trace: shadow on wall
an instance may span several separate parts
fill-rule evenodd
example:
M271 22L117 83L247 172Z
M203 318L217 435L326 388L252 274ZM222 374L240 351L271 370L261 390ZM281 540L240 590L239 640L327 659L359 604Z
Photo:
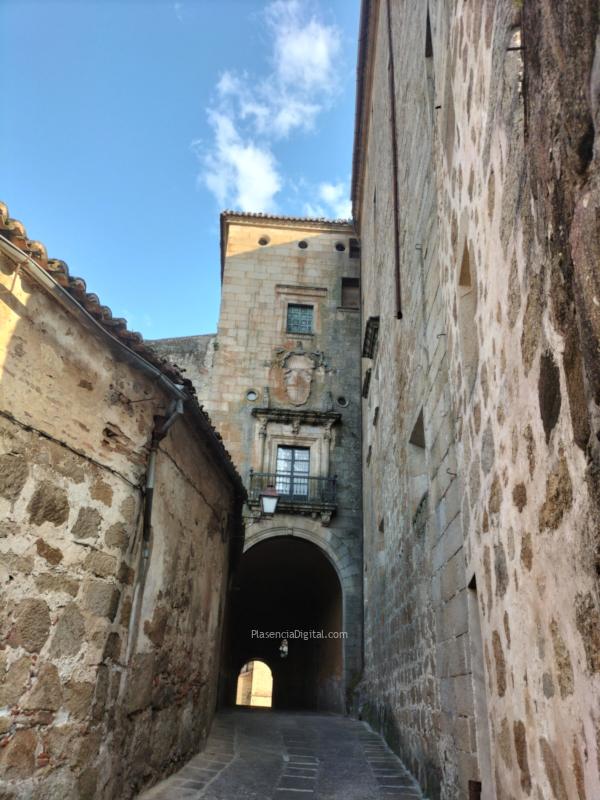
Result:
M435 799L441 797L441 790L443 782L443 772L439 765L432 760L428 751L424 748L419 752L414 751L412 742L404 742L403 737L403 731L397 720L397 713L393 704L375 704L370 702L363 705L360 718L365 720L377 731L381 733L387 743L395 753L403 753L403 760L406 766L421 785L427 785L427 795Z

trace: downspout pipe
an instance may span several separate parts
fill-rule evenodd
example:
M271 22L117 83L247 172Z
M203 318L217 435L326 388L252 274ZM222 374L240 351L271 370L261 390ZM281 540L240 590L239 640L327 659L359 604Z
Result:
M156 459L159 443L166 435L179 416L183 414L184 408L183 399L176 399L171 403L167 416L159 425L155 426L152 436L145 483L145 498L142 541L144 564L149 556L149 544L151 533L153 498L155 483Z
M141 557L137 584L134 594L133 607L127 649L127 664L135 651L138 635L143 598L149 564L153 501L155 482L157 452L160 442L166 435L179 416L184 413L184 403L182 399L174 399L169 406L166 417L158 417L152 435L144 488L144 505L142 523Z

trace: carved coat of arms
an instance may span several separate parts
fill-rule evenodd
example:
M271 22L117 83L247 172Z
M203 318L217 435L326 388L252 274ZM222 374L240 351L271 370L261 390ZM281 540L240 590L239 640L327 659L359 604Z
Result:
M325 364L322 352L306 352L299 341L297 348L291 351L278 350L279 358L279 364L283 372L283 380L289 402L296 407L306 404L310 396L312 382L315 370Z

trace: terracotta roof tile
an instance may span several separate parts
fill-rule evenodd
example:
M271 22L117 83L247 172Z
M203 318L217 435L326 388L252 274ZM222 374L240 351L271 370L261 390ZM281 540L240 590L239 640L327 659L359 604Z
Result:
M330 225L336 225L353 226L353 219L331 219L323 217L304 217L280 215L276 215L260 212L244 212L232 210L225 210L221 212L221 218L230 217L242 217L256 219L274 220L287 222L318 223Z
M150 345L145 343L141 333L128 330L126 319L113 317L111 309L101 303L97 295L87 291L86 281L82 277L71 276L65 261L48 258L46 247L40 242L28 239L25 227L20 221L10 217L7 205L0 200L0 234L39 265L84 308L87 313L94 317L107 332L159 370L175 384L183 385L193 403L204 418L212 434L220 442L221 455L233 472L243 492L242 482L230 455L223 445L221 436L212 425L210 418L198 402L192 382L174 365L165 358L158 355Z
M157 356L152 349L144 344L143 336L137 332L128 330L126 319L113 317L111 309L101 303L97 295L87 291L87 285L83 278L71 275L66 263L62 260L49 258L45 247L41 242L28 239L25 227L20 221L10 217L8 209L5 203L0 202L0 234L30 257L64 288L112 335L120 339L145 359L158 368L172 380L191 389L191 383L171 364L165 359Z

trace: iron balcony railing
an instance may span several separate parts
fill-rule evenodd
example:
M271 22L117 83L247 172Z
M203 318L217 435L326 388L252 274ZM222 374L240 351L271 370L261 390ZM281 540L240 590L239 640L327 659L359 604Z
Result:
M289 510L296 506L300 510L334 510L336 505L336 477L318 477L300 474L268 473L250 471L248 501L251 506L260 504L260 493L270 486L274 486L278 495L278 509Z

